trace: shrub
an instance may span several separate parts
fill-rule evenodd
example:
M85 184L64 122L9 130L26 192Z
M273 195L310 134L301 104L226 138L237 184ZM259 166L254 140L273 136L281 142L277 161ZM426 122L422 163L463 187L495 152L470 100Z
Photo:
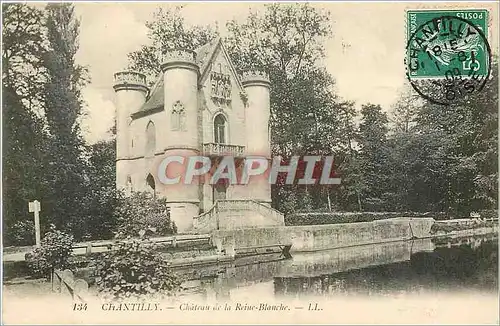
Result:
M46 233L41 242L41 246L26 254L26 261L31 275L35 277L49 277L54 269L65 269L68 265L68 260L72 253L73 237L70 235L58 230L57 231L53 225L51 225L50 231Z
M177 233L177 228L170 218L170 212L165 198L155 198L150 194L146 192L134 192L129 196L119 195L118 202L114 214L118 223L117 236L123 238L128 236L137 237L141 230L154 229L157 235L163 236Z
M289 226L298 225L314 225L333 224L346 223L367 222L384 219L400 217L431 217L437 219L444 219L444 213L432 212L426 213L404 212L309 212L307 213L298 213L290 214L285 216L285 225Z
M35 229L34 222L30 220L26 221L19 221L7 228L5 233L6 237L6 241L9 245L18 246L27 246L35 244Z
M472 230L470 229L482 228L493 227L498 224L498 221L472 220L475 222L471 224L452 223L448 224L440 223L434 223L431 228L430 233L435 234L440 232L445 233L449 233L453 231Z
M116 230L117 224L114 214L115 208L117 207L118 195L119 191L115 187L114 183L107 187L92 185L92 191L87 192L82 199L83 204L85 207L85 223L81 223L81 219L75 219L69 222L69 227L72 230L77 231L80 240L84 241L93 240L112 239Z
M480 210L476 213L479 213L481 219L482 218L490 219L493 218L498 218L498 210Z
M130 238L118 242L116 249L102 254L99 258L94 259L92 264L95 269L95 279L98 291L105 297L113 299L119 299L135 297L154 296L170 296L180 287L180 280L171 270L169 264L159 252L156 244L147 238L134 239ZM144 236L145 232L143 230L140 235Z

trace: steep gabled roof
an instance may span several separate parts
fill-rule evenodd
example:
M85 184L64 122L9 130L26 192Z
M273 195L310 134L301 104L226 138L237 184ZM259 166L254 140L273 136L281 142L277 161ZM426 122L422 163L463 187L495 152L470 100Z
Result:
M146 101L140 109L136 112L132 114L132 118L137 117L147 114L148 112L157 111L163 109L164 101L164 85L163 76L164 75L160 74L157 79L155 83L151 89L148 97Z
M210 69L210 65L214 60L220 49L229 65L229 67L234 76L238 86L240 90L244 90L242 85L237 72L220 37L208 44L213 44L213 45L208 53L211 55L207 56L208 60L202 59L206 62L200 65L200 80L203 82L207 75Z
M215 59L216 54L220 48L229 64L230 68L235 76L239 87L243 89L237 73L229 57L220 37L218 37L212 41L196 49L195 48L196 56L196 61L200 69L200 80L203 81L210 69L211 62ZM164 102L164 85L163 74L160 73L155 83L151 89L148 98L142 107L136 112L132 114L132 118L143 116L153 112L155 112L163 110Z
M218 37L210 42L196 49L195 48L196 56L196 60L199 66L201 74L202 73L203 75L203 73L209 65L210 61L211 61L213 56L216 51L218 45L221 41L220 37Z

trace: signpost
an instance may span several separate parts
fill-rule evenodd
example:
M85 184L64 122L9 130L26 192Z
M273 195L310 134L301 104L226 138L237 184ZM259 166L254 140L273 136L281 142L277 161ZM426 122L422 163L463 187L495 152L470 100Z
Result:
M29 202L29 212L30 212L34 213L35 225L35 227L36 247L40 247L41 243L40 225L39 214L39 213L41 209L40 203L38 200L34 200L36 201Z

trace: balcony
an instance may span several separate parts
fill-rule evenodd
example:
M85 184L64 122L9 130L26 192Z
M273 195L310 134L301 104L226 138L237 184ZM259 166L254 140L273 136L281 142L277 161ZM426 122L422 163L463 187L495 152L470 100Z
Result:
M245 146L237 145L222 144L214 143L204 143L203 146L203 154L207 156L225 156L242 157L245 150Z

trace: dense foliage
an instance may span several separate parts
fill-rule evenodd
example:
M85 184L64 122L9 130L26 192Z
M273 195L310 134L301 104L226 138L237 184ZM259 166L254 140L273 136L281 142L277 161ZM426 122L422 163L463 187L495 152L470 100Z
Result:
M425 213L413 212L309 212L305 213L296 213L285 215L285 225L289 226L298 225L313 225L334 224L345 223L368 222L385 219L403 217L429 217L440 220L441 219L447 219L448 217L445 213L439 212L429 212Z
M180 285L180 279L172 272L168 262L161 254L157 248L156 244L146 237L136 239L129 238L121 241L117 244L116 250L107 252L98 257L93 263L95 267L96 284L99 291L105 298L117 299L139 297L143 299L149 297L157 297L173 295ZM144 235L145 231L140 233Z
M2 86L3 90L3 222L5 245L26 245L34 243L33 214L28 212L28 202L36 199L41 202L40 220L42 232L52 223L58 228L74 235L76 240L111 238L116 225L112 218L117 196L114 192L114 140L101 142L90 146L84 143L79 122L83 114L83 102L80 91L88 79L86 68L75 63L75 56L78 49L79 22L76 18L72 4L48 4L44 10L27 4L9 3L3 5Z
M56 269L62 270L68 267L68 261L72 253L73 236L58 230L52 224L50 231L45 234L41 241L41 246L26 254L26 261L31 274L36 277L50 277L51 273Z
M5 234L6 242L18 246L27 246L35 244L35 228L34 221L18 221L11 226L8 233Z
M120 195L114 213L114 218L117 222L117 235L119 238L128 237L137 237L142 230L152 230L159 236L165 236L177 233L177 228L170 218L170 212L167 206L167 202L165 198L154 198L150 193L144 192L134 192L129 196Z
M437 234L441 233L444 234L449 233L454 231L458 231L474 229L481 228L492 228L498 225L498 220L494 221L488 220L481 220L477 219L473 223L463 224L455 223L457 224L450 224L434 223L431 228L430 233L433 234Z

